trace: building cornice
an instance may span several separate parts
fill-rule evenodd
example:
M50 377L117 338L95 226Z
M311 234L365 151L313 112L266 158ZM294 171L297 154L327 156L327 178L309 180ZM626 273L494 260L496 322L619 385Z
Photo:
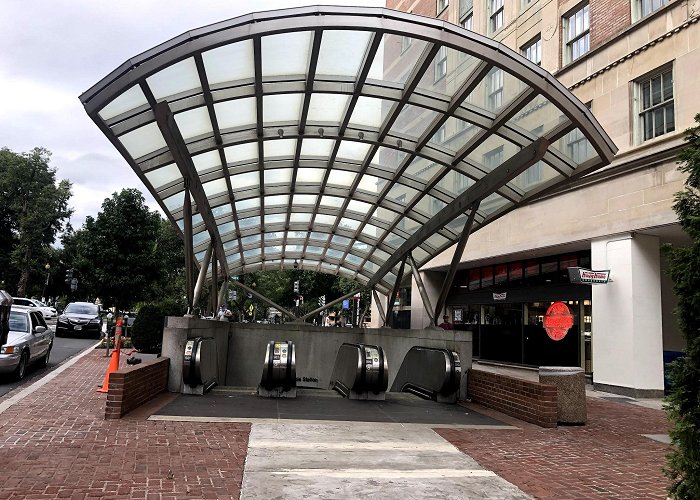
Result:
M633 50L582 79L568 87L569 91L581 86L602 74L608 71L627 60L645 51L651 47L689 27L700 20L700 15L689 18L680 25ZM573 66L583 63L588 60L597 53L602 51L611 43L623 37L628 35L631 30L639 27L639 23L633 25L618 35L606 44L599 47L588 53L587 57L577 60L575 64L570 64L558 71L552 74L561 81L561 75L571 70Z

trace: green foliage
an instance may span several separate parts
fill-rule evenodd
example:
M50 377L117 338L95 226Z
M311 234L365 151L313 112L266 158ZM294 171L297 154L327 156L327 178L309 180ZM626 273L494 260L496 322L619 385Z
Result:
M149 353L160 353L162 345L162 340L164 325L164 318L167 316L181 316L184 312L180 304L173 301L164 301L157 303L151 303L143 305L139 310L133 325L129 330L133 346L142 352Z
M122 337L120 341L121 348L126 349L131 349L133 346L132 339L129 337ZM106 349L106 340L104 337L96 347L96 349ZM112 350L115 346L115 341L114 337L110 337L109 342L109 346Z
M22 296L41 293L46 273L44 266L50 254L50 245L55 242L56 236L62 229L73 211L68 208L68 201L71 195L71 184L65 180L56 183L56 170L49 166L50 152L38 147L27 153L17 154L3 147L0 151L0 276L8 289L12 290L10 283L17 280L16 294Z
M240 278L247 286L254 286L255 290L280 305L291 310L296 314L305 314L318 308L318 299L325 294L326 304L342 296L361 288L360 284L349 279L333 275L303 270L281 270L257 272ZM300 293L304 298L304 304L297 308L294 303L297 295L293 291L293 287L296 280L300 281ZM361 308L370 301L370 291L363 291L360 303ZM341 304L334 305L328 310L340 310ZM245 297L245 293L239 293L239 301ZM247 308L247 302L242 305ZM258 312L257 317L262 317ZM310 322L314 318L309 318Z
M681 330L687 341L685 356L673 363L671 371L672 391L667 398L666 410L672 424L670 434L673 446L672 450L668 455L666 474L673 482L669 492L673 497L681 499L700 499L700 191L700 113L694 118L699 125L686 131L686 146L679 155L680 170L688 175L684 190L676 194L674 209L684 230L693 239L690 247L666 249L678 304L677 313Z
M99 297L106 306L115 306L118 310L128 309L138 302L182 297L184 293L183 244L175 230L169 222L163 220L157 212L149 210L140 191L133 189L125 189L105 200L96 218L87 217L84 226L78 231L67 234L63 240L66 266L72 267L77 271L79 282L79 296L84 297Z

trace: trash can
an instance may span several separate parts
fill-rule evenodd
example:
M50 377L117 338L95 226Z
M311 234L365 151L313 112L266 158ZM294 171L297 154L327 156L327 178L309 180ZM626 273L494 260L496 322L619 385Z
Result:
M557 419L559 423L568 424L585 424L587 419L585 384L585 379L584 370L579 367L539 367L539 382L543 384L553 385L557 387L558 415Z

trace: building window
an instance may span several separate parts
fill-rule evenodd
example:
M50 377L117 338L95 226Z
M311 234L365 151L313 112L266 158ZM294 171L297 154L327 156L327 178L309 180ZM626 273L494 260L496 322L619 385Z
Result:
M565 61L568 63L574 61L579 58L590 50L589 4L587 3L581 5L578 9L569 15L564 17L563 23L565 40Z
M469 178L465 175L455 171L454 178L454 190L455 194L460 194L466 190L469 186Z
M436 57L435 62L435 82L441 79L446 75L447 71L447 48L443 45L439 50Z
M444 123L437 131L434 135L433 138L433 142L440 144L444 143L446 139L446 126Z
M501 107L503 103L503 92L504 80L503 71L498 68L493 68L488 74L486 78L488 82L486 82L488 109L492 111L495 111Z
M523 47L521 50L522 55L526 57L529 60L538 65L541 65L541 38L542 37L538 36Z
M412 38L406 36L402 36L401 39L401 52L404 53L411 46L412 42Z
M471 20L469 20L469 26L465 26L464 24L468 16L471 16L472 10L474 7L474 0L459 0L459 25L463 28L472 29Z
M567 154L576 164L581 163L588 158L588 142L584 134L578 129L577 129L567 134L566 140Z
M635 16L637 20L645 17L667 4L669 0L635 0L634 4L635 6Z
M640 108L639 112L642 140L645 141L675 130L675 124L673 90L673 75L671 67L651 75L637 82L638 87Z
M489 24L491 33L495 33L503 27L504 23L504 0L489 0Z
M470 12L460 21L460 26L468 30L473 31L473 14L474 13Z
M489 171L499 166L503 161L503 153L504 151L503 146L500 146L484 154L484 165Z
M443 10L447 8L449 4L449 0L437 0L437 14L440 14Z

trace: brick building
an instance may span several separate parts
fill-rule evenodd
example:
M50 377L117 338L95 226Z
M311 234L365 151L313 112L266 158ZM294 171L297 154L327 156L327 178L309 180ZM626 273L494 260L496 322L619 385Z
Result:
M446 308L457 328L474 331L474 358L535 366L549 364L582 366L599 388L630 395L658 395L664 388L664 359L684 348L673 313L675 299L661 249L664 243L682 244L687 241L672 210L674 193L682 189L684 177L678 172L675 157L683 142L683 131L694 124L693 117L700 109L696 80L700 74L700 0L387 0L389 8L442 19L496 40L552 73L590 109L620 150L612 164L602 171L576 180L557 192L510 213L472 235L464 253ZM574 325L563 342L550 341L541 326L547 307L554 301L566 302L574 318ZM413 329L429 325L415 280L402 290L400 312ZM490 106L502 106L508 97L508 68L498 68L487 76L478 98ZM420 270L429 292L436 295L455 250L448 250ZM567 267L611 270L611 283L592 286L570 284ZM435 85L450 85L450 76L466 63L446 54L435 59ZM586 154L586 144L574 132L567 137L567 150L573 159ZM469 129L447 126L434 140L447 143ZM483 164L502 161L503 151L483 151ZM411 50L412 40L406 33L400 50ZM385 62L385 71L401 71Z

